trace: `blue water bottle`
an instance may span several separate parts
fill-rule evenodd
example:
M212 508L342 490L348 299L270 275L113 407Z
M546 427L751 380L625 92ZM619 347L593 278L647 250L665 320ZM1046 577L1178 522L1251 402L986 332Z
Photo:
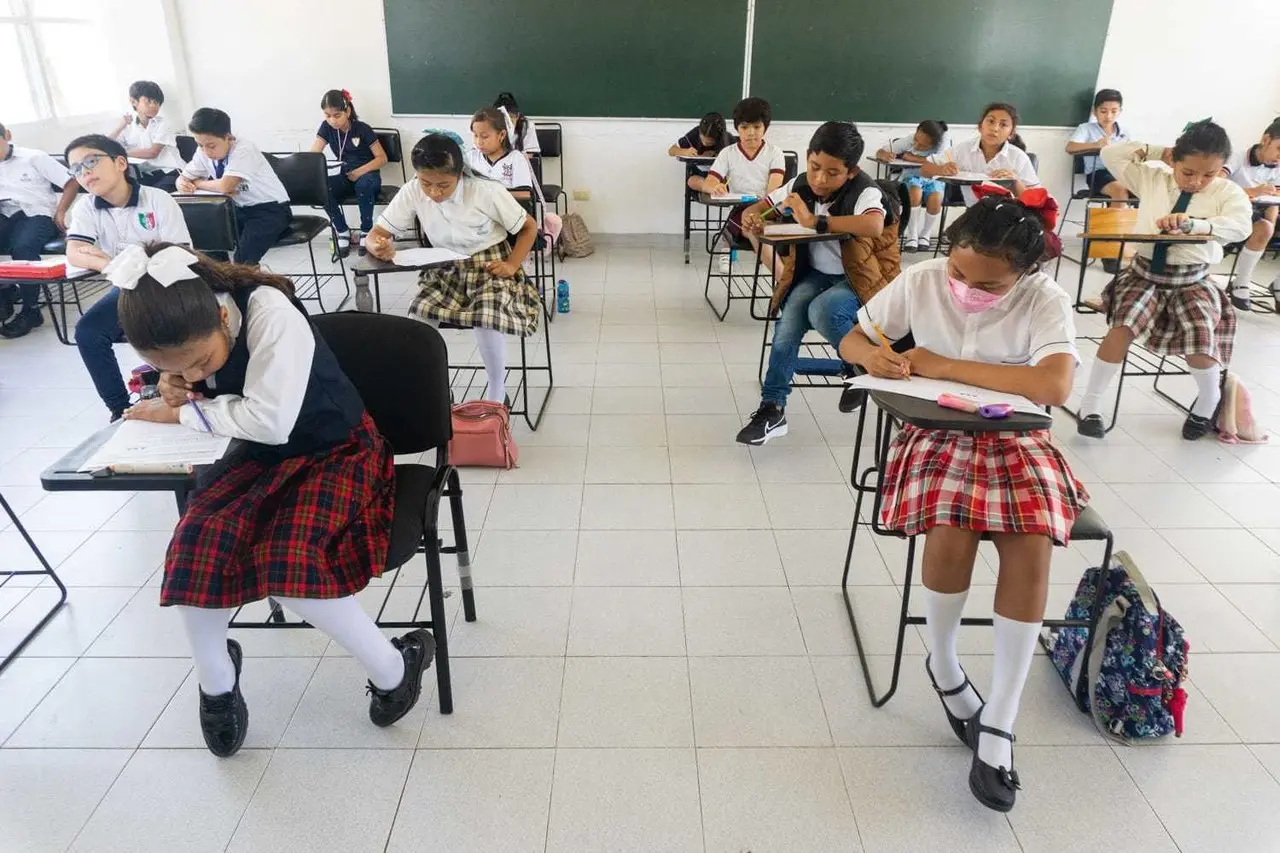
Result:
M570 296L569 285L567 280L562 279L557 282L557 312L563 314L569 313L570 309Z

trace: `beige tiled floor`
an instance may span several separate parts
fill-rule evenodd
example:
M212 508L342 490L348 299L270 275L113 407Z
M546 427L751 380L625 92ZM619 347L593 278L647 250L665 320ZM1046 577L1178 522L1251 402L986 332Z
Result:
M463 473L480 621L456 620L457 597L449 599L456 713L442 718L432 696L389 731L369 725L359 666L315 631L243 636L251 731L244 751L222 762L200 748L194 678L174 615L155 606L157 573L176 513L165 495L48 495L38 488L38 472L105 418L75 354L46 328L19 342L0 342L0 487L71 588L70 604L0 680L0 851L524 851L1041 851L1280 851L1280 449L1180 441L1180 417L1140 379L1127 384L1119 427L1103 443L1081 440L1059 415L1059 441L1103 513L1185 627L1193 647L1186 737L1133 750L1108 746L1072 706L1047 660L1036 660L1022 703L1017 760L1025 788L1009 817L981 809L967 791L968 752L956 746L923 674L921 634L910 628L899 695L874 710L863 686L838 588L853 502L847 475L855 441L853 419L837 414L833 390L796 392L788 410L792 434L761 449L736 446L733 435L758 402L759 326L739 303L721 325L701 300L703 266L685 267L672 239L602 241L597 255L561 268L573 289L573 310L551 326L557 385L538 433L518 422L521 468ZM887 683L905 547L898 540L859 540L851 576L874 676ZM1263 422L1280 425L1280 319L1242 316L1236 358ZM0 589L0 652L48 600L49 590L18 580ZM1098 549L1085 542L1054 555L1050 610L1060 610ZM991 676L989 633L976 628L961 635L967 667L982 686ZM33 561L6 520L0 522L0 562L25 568ZM995 575L983 552L969 610L989 613ZM405 275L384 281L384 310L402 313L414 283ZM455 359L474 357L470 337L448 337ZM268 265L289 272L301 255L268 255ZM1075 265L1063 263L1063 278L1074 291ZM1097 318L1080 317L1081 332L1097 332Z

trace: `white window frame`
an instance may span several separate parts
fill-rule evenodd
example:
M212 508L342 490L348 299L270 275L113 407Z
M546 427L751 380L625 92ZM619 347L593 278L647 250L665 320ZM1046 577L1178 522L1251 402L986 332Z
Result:
M39 39L37 24L56 23L89 23L95 19L75 16L36 15L32 12L29 0L0 0L0 24L15 25L27 83L36 114L35 122L40 122L62 118L66 119L93 116L99 113L87 113L60 115L57 111L51 76L46 65L45 54Z

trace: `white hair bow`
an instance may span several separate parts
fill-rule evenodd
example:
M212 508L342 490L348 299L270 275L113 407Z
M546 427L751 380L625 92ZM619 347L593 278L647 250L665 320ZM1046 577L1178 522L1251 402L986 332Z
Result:
M516 142L515 143L516 134L516 126L510 114L505 106L501 106L497 108L504 118L505 123L508 136L508 142L514 149Z
M187 249L177 246L170 246L149 257L144 248L133 244L121 252L104 268L104 274L115 287L125 290L135 289L140 279L145 275L149 276L166 288L177 281L198 277L191 268L198 260L197 256Z

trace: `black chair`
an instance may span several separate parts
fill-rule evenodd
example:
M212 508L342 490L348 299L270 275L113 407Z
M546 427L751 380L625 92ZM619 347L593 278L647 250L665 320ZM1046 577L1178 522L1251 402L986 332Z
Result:
M174 197L180 208L192 240L192 247L216 259L225 261L234 256L238 243L238 236L234 203L231 198L223 196L180 195Z
M189 163L192 159L198 149L198 144L193 136L182 134L178 134L175 138L175 144L181 158L185 162Z
M448 626L441 569L441 554L456 554L466 622L477 620L460 481L456 470L448 464L447 449L452 433L450 388L446 346L440 334L429 326L406 317L358 312L344 312L313 317L313 322L360 394L380 433L397 455L436 451L435 464L396 464L396 506L385 570L390 573L406 565L417 553L426 556L427 587L417 594L411 618L395 622L383 619L401 576L397 573L388 586L385 599L375 618L383 628L430 628L436 643L435 663L442 715L452 712ZM453 546L442 546L438 520L442 498L448 498L454 541ZM429 619L420 619L423 597L427 598Z
M344 287L344 297L335 310L341 310L350 297L350 287L342 257L337 258L338 273L319 273L313 243L314 239L326 231L330 232L332 243L337 244L338 236L327 215L294 214L291 217L285 236L276 242L275 247L302 245L307 247L311 268L311 275L293 276L307 283L296 290L301 300L315 299L322 313L326 311L322 295L323 283L340 277ZM288 194L289 204L324 209L328 201L328 179L326 159L323 152L265 153L266 157Z
M538 123L535 128L539 146L540 160L557 159L558 178L557 183L551 184L543 183L539 168L538 178L543 190L544 197L552 203L557 213L560 213L559 198L565 197L566 212L568 208L568 197L563 188L564 175L563 160L563 129L561 124L557 122Z
M402 137L399 130L394 128L373 128L377 138L383 149L389 163L395 163L399 165L401 173L401 186L408 181L407 174L404 164ZM392 185L383 184L380 189L377 200L377 204L389 204L401 187Z

